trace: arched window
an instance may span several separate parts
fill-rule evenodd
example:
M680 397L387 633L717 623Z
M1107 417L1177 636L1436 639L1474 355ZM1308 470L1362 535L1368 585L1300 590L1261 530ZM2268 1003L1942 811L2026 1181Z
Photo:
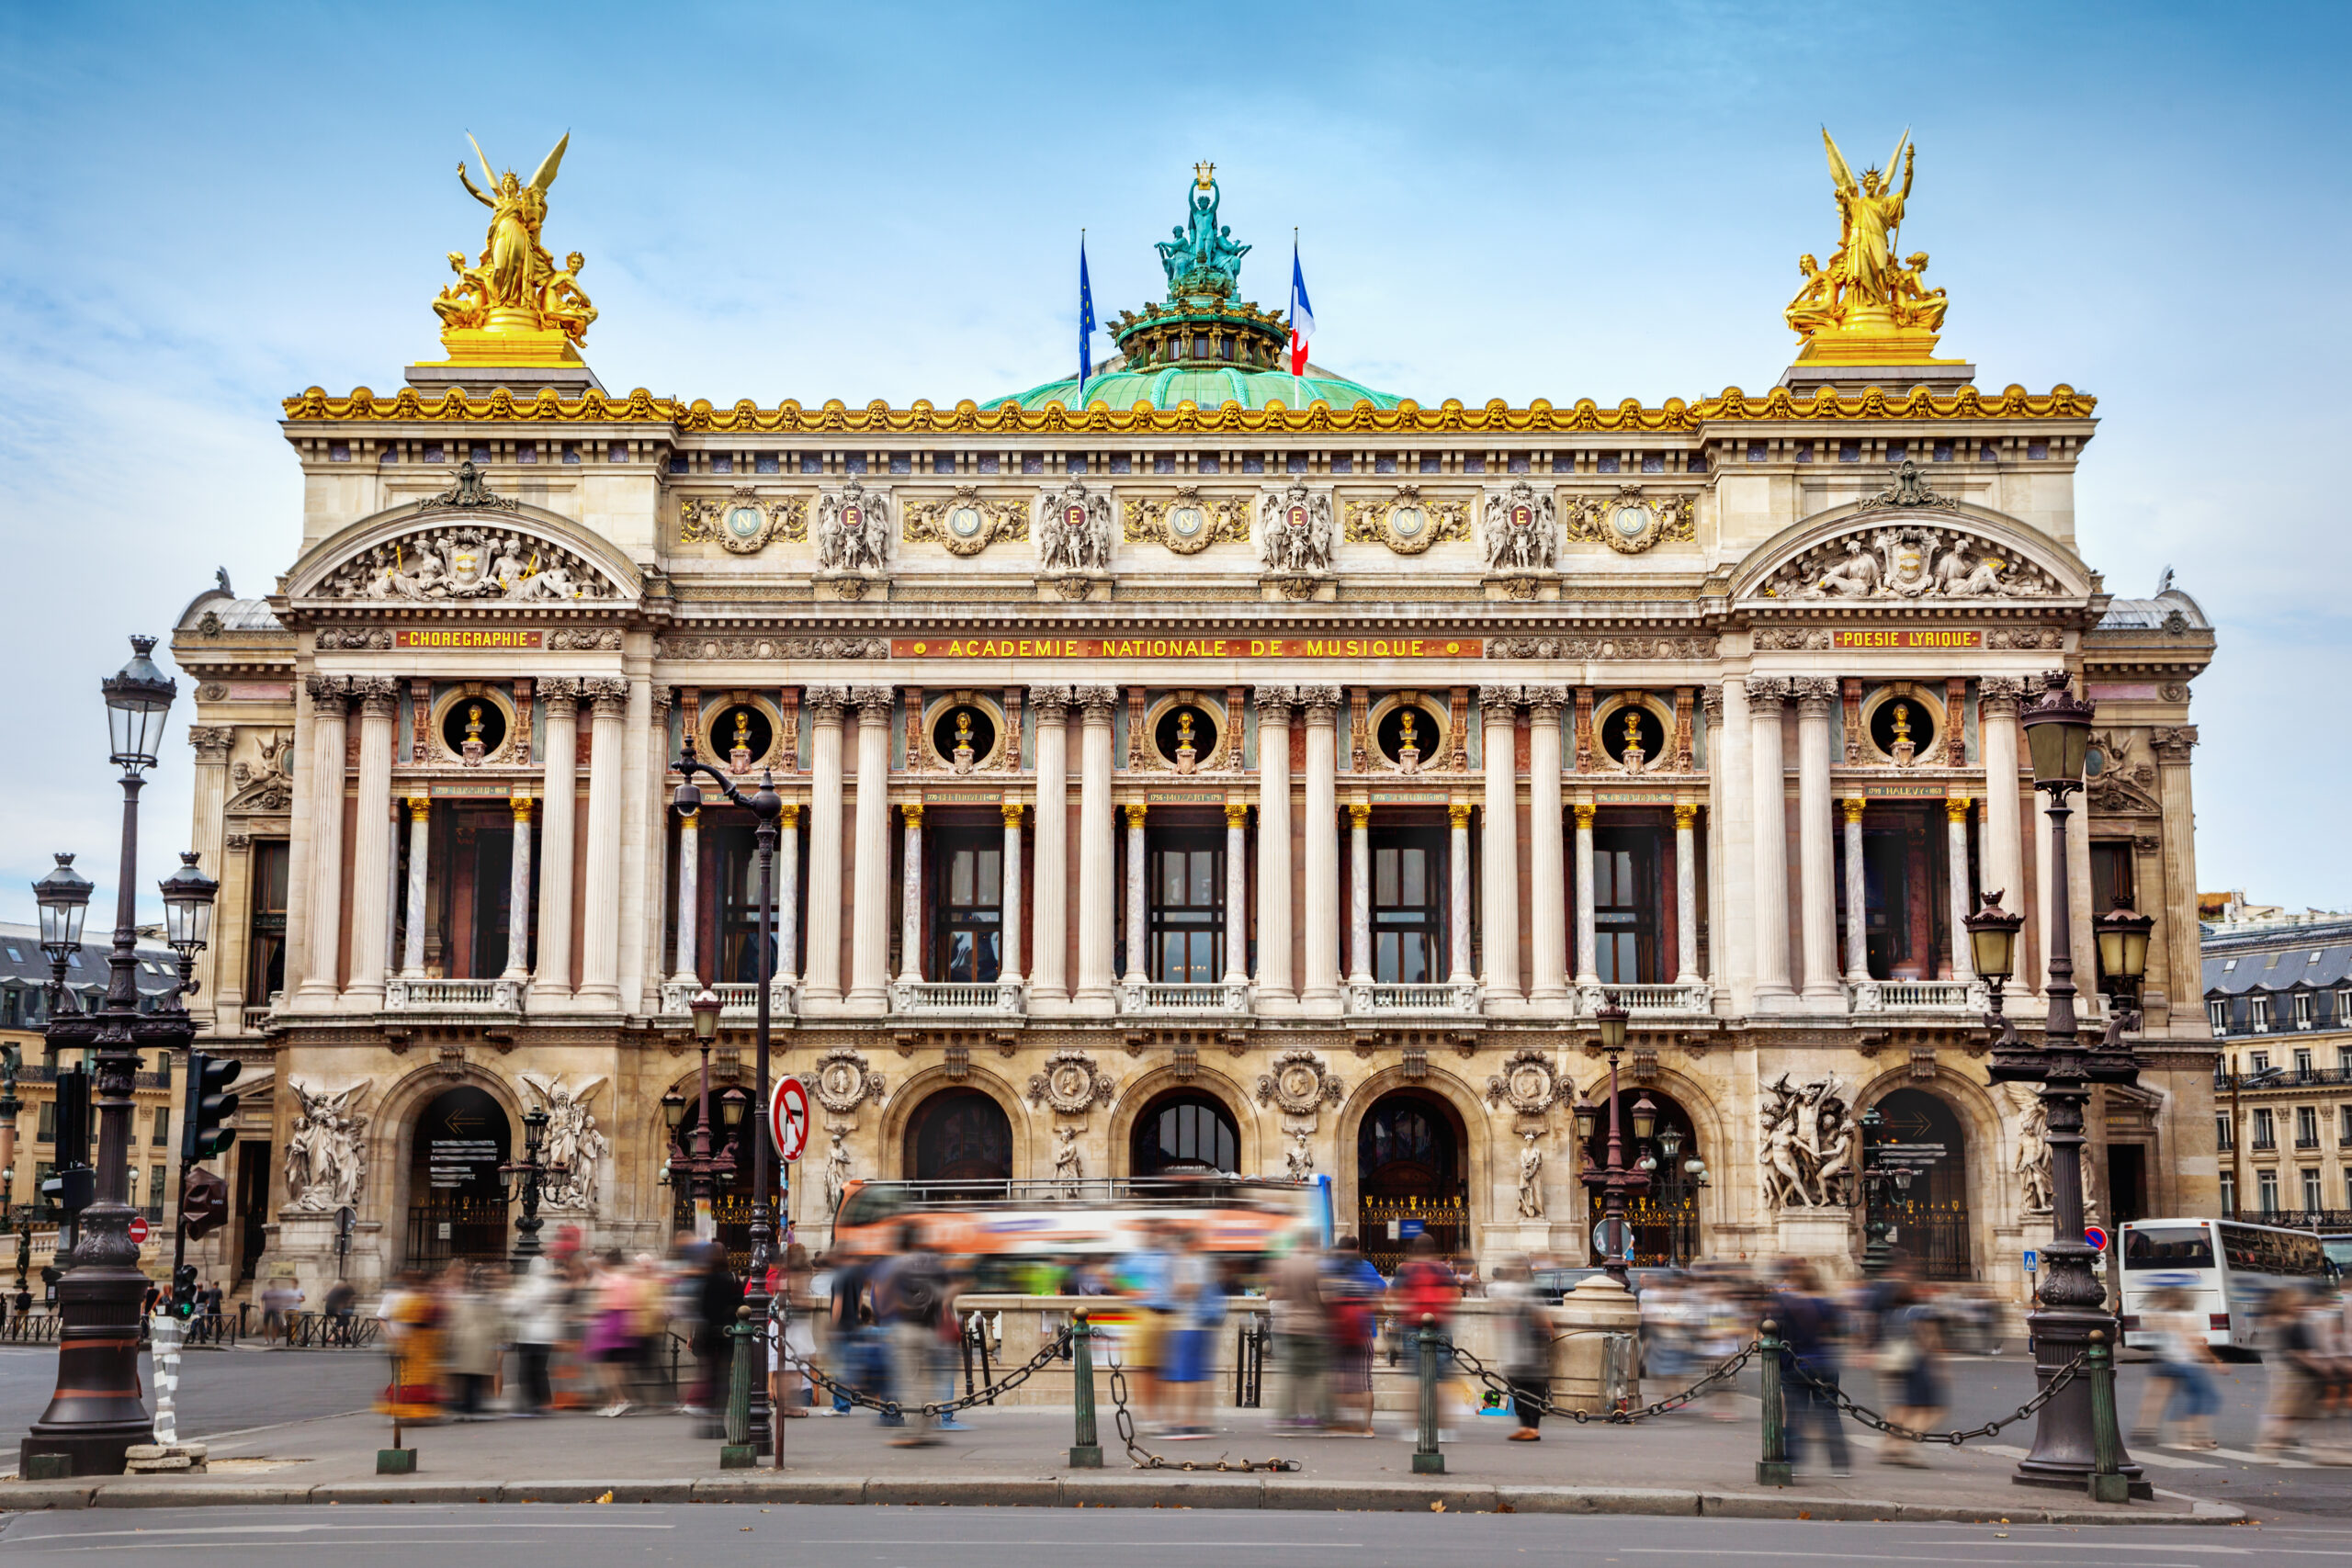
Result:
M1132 1170L1138 1177L1238 1172L1238 1127L1220 1101L1200 1092L1181 1092L1165 1097L1148 1107L1135 1127Z
M939 1181L1008 1180L1012 1174L1010 1122L1003 1109L989 1096L974 1089L949 1089L933 1096L917 1110L907 1133L907 1165L912 1179Z

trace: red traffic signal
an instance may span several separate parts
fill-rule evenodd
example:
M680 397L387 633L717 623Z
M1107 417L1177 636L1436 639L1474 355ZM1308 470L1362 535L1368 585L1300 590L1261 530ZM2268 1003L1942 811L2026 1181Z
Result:
M199 1239L219 1226L225 1219L229 1211L229 1187L222 1177L200 1167L188 1171L182 1211L187 1237Z

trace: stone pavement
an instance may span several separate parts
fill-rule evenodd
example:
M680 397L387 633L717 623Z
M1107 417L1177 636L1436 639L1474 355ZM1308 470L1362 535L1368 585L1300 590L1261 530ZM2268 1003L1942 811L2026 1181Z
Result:
M1464 1416L1445 1452L1447 1475L1414 1476L1409 1427L1386 1420L1376 1438L1276 1435L1261 1411L1224 1410L1209 1440L1145 1440L1172 1463L1195 1462L1209 1473L1136 1470L1120 1447L1110 1410L1102 1412L1103 1471L1070 1471L1065 1461L1073 1426L1068 1410L980 1407L964 1415L970 1427L929 1449L895 1449L869 1413L788 1421L785 1470L720 1471L718 1442L697 1435L697 1423L673 1414L490 1420L409 1428L406 1442L420 1451L414 1478L377 1478L376 1450L390 1444L389 1423L371 1416L336 1416L213 1437L209 1474L42 1483L0 1481L0 1508L276 1503L460 1502L725 1501L1611 1513L1808 1518L2222 1523L2243 1517L2236 1508L2161 1490L2154 1502L2100 1506L2075 1494L2012 1484L2013 1457L1932 1449L1927 1471L1885 1466L1858 1440L1851 1477L1805 1473L1792 1489L1758 1488L1752 1478L1758 1441L1754 1400L1743 1399L1732 1422L1685 1411L1631 1429L1546 1420L1542 1443L1509 1443L1510 1419ZM1216 1461L1278 1456L1299 1461L1298 1472L1217 1475Z

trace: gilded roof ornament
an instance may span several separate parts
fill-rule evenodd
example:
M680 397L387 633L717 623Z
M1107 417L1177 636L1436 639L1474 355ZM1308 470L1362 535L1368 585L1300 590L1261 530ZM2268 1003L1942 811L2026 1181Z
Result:
M1825 127L1823 138L1840 220L1839 243L1825 266L1809 253L1798 260L1804 282L1783 313L1790 326L1806 339L1797 356L1800 363L1892 366L1959 363L1933 357L1948 301L1943 288L1928 290L1922 278L1929 258L1924 251L1898 259L1898 237L1913 183L1916 151L1905 131L1885 171L1869 167L1858 179ZM1900 164L1899 187L1892 171Z
M497 175L475 142L488 190L475 186L462 160L457 170L465 191L492 211L484 249L471 265L459 251L447 254L457 281L443 288L432 305L443 322L442 339L450 365L512 367L580 364L577 349L597 313L578 283L585 257L571 252L560 268L540 241L549 193L568 145L568 132L548 153L526 185L512 168Z

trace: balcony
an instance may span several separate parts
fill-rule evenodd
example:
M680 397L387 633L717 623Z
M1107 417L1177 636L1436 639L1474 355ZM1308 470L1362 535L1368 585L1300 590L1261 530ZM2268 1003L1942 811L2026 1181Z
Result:
M1134 982L1122 987L1119 1010L1125 1015L1218 1020L1248 1018L1251 1010L1251 992L1248 981L1228 983L1192 984Z
M1016 1020L1025 1015L1024 986L1018 982L936 982L898 981L890 986L892 1013L905 1017Z
M1456 984L1389 984L1353 982L1343 986L1346 1012L1352 1017L1397 1018L1401 1017L1476 1018L1481 1014L1480 988L1474 981Z
M1586 1016L1589 1016L1609 998L1635 1018L1706 1016L1713 1011L1713 994L1710 983L1700 981L1688 984L1656 984L1622 986L1588 993L1584 999Z
M475 1015L520 1015L528 982L510 979L446 979L395 977L386 981L385 1010L390 1012L465 1014Z
M721 1000L721 1022L746 1027L756 1021L757 983L718 983L711 987ZM661 988L661 1010L663 1017L691 1018L691 999L703 988L697 982L665 982ZM780 978L770 981L770 1009L772 1023L789 1021L797 1016L797 984Z
M275 1004L263 1004L255 1006L247 1006L242 1009L240 1018L240 1032L248 1035L263 1034L268 1031Z
M1966 1018L1987 1010L1990 998L1979 983L1968 980L1915 980L1891 979L1848 982L1849 1010L1856 1014L1903 1013Z

